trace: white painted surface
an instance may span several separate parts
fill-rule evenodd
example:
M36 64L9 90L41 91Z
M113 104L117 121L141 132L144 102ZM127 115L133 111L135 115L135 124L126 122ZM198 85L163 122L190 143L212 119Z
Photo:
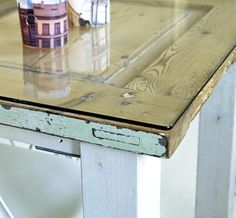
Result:
M234 199L234 211L233 218L236 218L236 196Z
M141 156L138 156L138 163L137 170L138 170L137 177L137 188L138 192L137 195L138 203L137 207L138 213L138 218L158 218L160 217L160 213L161 207L160 209L161 195L161 160L157 158L143 155L139 155Z
M128 152L112 149L86 143L81 143L82 182L83 192L84 218L160 218L160 159L139 155Z
M137 159L135 154L119 151L85 143L81 143L81 155L83 198L84 218L118 218L123 217L132 218L137 217L137 199L136 195L137 191L136 181L137 177Z
M236 130L236 115L235 111L236 107L236 65L233 65L229 71L224 76L207 102L201 110L200 123L199 146L198 159L196 207L196 218L232 218L233 214L235 191L235 181L236 173L235 169L236 163L236 138L235 134Z
M197 163L198 137L199 115L192 122L188 131L185 137L176 151L170 160L162 160L162 164L161 195L161 218L194 218L195 202L196 175Z
M79 155L80 155L80 151L79 142L54 136L52 136L45 134L28 130L25 130L14 127L12 127L4 125L0 125L0 136L2 144L9 143L6 139L12 140L10 144L15 141L15 145L20 147L24 147L25 145L21 146L20 142L25 143L30 145L39 146L61 152L64 152L68 154Z

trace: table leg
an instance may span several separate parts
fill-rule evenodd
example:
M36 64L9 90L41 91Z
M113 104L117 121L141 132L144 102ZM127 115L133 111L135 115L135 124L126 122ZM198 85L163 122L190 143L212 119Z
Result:
M200 117L200 129L198 159L197 185L196 202L196 218L232 218L235 186L236 166L236 112L235 114L236 106L236 65L234 65L225 75L222 79L214 92L202 110Z
M196 181L197 175L196 171L197 167L198 140L199 134L199 116L197 116L192 122L184 138L178 148L175 152L170 159L163 159L161 165L161 173L162 171L161 180L161 218L195 218L195 209L196 187Z
M132 153L99 146L86 143L81 143L81 156L82 178L83 205L84 211L84 218L160 218L160 159Z

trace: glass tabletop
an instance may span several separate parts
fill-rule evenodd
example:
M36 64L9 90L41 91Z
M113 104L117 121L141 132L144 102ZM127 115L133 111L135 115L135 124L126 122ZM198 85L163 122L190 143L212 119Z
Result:
M0 39L0 99L20 102L25 104L71 112L96 117L101 117L107 120L117 120L122 122L164 129L173 127L196 97L200 93L204 86L234 47L234 34L230 29L236 25L227 18L234 13L234 5L229 4L225 1L221 4L217 1L202 2L174 1L167 2L163 1L156 2L151 0L145 1L119 1L113 0L111 4L111 23L94 27L69 27L69 42L65 47L54 49L44 49L30 48L22 44L21 33L18 14L15 2L1 1L2 9L0 13L0 26L1 30ZM219 15L221 10L227 11L228 15ZM210 48L217 45L213 52ZM226 36L227 31L231 33Z

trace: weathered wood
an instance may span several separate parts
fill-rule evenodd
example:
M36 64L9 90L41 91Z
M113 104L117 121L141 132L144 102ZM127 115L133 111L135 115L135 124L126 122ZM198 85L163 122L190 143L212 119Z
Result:
M21 67L28 67L32 70L41 71L47 70L52 72L57 71L69 71L74 73L79 78L103 81L112 77L129 62L138 62L137 55L144 51L147 53L147 46L154 41L159 41L159 45L166 41L162 35L178 36L179 28L179 24L184 23L184 29L188 28L198 17L197 14L202 15L202 11L182 9L176 10L172 7L160 7L147 4L133 4L126 1L126 4L118 2L112 3L112 12L113 18L110 26L108 25L88 30L73 28L70 29L70 42L68 47L55 50L30 50L26 48L22 48L18 20L18 16L16 12L3 17L0 21L1 29L8 22L7 30L0 36L1 43L1 50L5 52L0 55L0 60L4 65L11 64ZM14 42L13 49L9 49L9 46L5 46L9 41ZM58 63L66 59L66 63L62 66ZM82 50L87 53L77 53ZM155 56L149 56L149 59L155 58ZM103 63L105 58L107 58L107 63ZM189 18L193 15L195 19ZM147 65L150 60L145 63ZM105 65L99 67L97 65ZM134 41L134 34L136 36Z
M157 1L149 0L144 1L149 4L162 6L171 5L177 7L192 7L190 6L197 7L207 6L216 5L221 5L228 1L231 1L231 3L234 1L230 0L167 0L159 0ZM143 3L143 0L129 0L129 2L136 2ZM118 0L121 2L125 2L125 0Z
M60 115L47 111L44 112L14 107L5 107L0 106L0 115L1 123L6 125L13 126L51 135L87 142L104 146L143 154L147 154L159 157L165 157L167 154L167 142L164 136L154 134L142 131L137 131L126 128L119 128L115 126L107 125L101 123L88 121L78 118L72 118Z
M168 140L169 144L168 156L171 156L177 148L179 144L185 135L188 129L190 123L198 113L201 109L201 108L208 99L214 89L214 88L218 83L222 76L229 68L235 61L236 55L236 50L234 50L227 58L218 69L217 71L211 78L201 91L187 108L171 131L166 131L166 136Z
M72 109L77 113L76 111L84 111L88 113L97 113L106 116L114 117L118 118L151 123L155 120L159 120L160 125L165 125L166 121L171 123L174 122L181 108L183 101L178 99L166 96L151 96L147 93L137 93L130 89L114 88L110 86L106 86L89 82L83 82L79 81L71 83L71 92L70 96L59 98L40 98L40 101L35 101L38 96L29 96L25 95L24 81L19 70L12 74L12 69L2 68L0 67L1 76L2 80L0 80L1 88L0 92L1 96L10 97L16 96L14 98L32 102L37 102L42 104L60 107L63 111ZM49 90L45 88L48 80L52 79L51 85L55 83L58 84L63 83L64 77L58 75L53 77L47 74L41 74L40 78L44 86L44 90ZM12 83L14 88L9 90L9 83L2 83L7 80ZM31 78L37 80L38 74L33 74ZM175 101L175 107L172 106ZM8 78L10 74L12 78ZM89 116L94 117L92 114ZM127 117L128 113L130 117ZM136 111L136 113L132 112Z
M0 17L7 14L8 13L15 9L16 5L16 1L12 0L1 0L1 1L0 5L1 3L0 12Z
M234 201L235 195L235 182L236 174L235 170L236 158L236 135L235 137L236 128L236 65L233 66L225 76L224 76L207 103L202 109L200 119L200 133L198 159L197 185L196 206L196 218L206 218L204 217L213 218L232 218L233 216Z
M205 16L194 26L187 31L184 35L171 46L162 53L158 59L126 86L128 88L138 91L142 91L149 92L153 94L158 94L170 96L175 96L181 99L192 99L201 89L207 80L215 71L218 67L219 63L225 58L225 51L231 51L235 44L235 39L231 36L225 36L225 31L229 33L235 24L228 22L232 13L235 9L231 4L226 4L226 5L212 9L210 13ZM222 10L227 11L229 16L219 16ZM209 50L203 49L207 46L209 48L215 48L209 57ZM224 31L223 31L217 26L224 26ZM228 41L222 41L223 38ZM211 67L215 65L215 69Z
M154 133L163 136L166 140L169 157L173 153L184 136L191 121L208 97L228 65L230 65L236 53L232 52L235 45L236 32L231 30L236 28L234 20L236 6L235 1L218 1L209 0L205 2L187 1L130 1L112 1L112 25L88 30L81 28L75 28L70 31L70 44L64 48L53 50L34 50L21 47L21 39L16 10L0 17L0 27L3 31L0 36L0 88L1 105L9 105L18 108L55 112L61 116L68 116L107 125ZM18 125L10 119L4 123L10 125ZM150 150L148 154L156 153ZM140 152L139 148L134 151Z
M143 218L150 217L160 218L160 160L152 157L141 156L128 152L115 150L108 148L102 148L96 145L81 143L81 163L82 177L84 218L119 218L123 217L130 218Z

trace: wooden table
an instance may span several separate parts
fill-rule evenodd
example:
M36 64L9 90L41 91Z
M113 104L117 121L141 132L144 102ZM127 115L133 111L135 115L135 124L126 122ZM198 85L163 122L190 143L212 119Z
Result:
M40 49L32 49L22 46L21 36L15 2L2 0L0 11L0 113L1 133L8 137L20 138L24 134L23 141L36 143L39 148L81 157L82 163L83 196L84 200L84 218L159 217L158 206L160 199L160 185L157 178L150 193L142 193L142 187L149 185L154 173L160 175L160 165L155 166L153 173L147 174L144 166L152 167L153 157L168 158L172 156L185 135L191 122L201 109L223 75L235 60L236 26L236 0L198 0L160 1L146 0L112 1L111 10L112 24L91 29L85 28L70 28L69 44L63 48L54 50ZM235 90L235 74L232 68L223 81L215 95L202 113L200 127L197 201L196 218L230 217L229 208L233 186L232 179L235 174L229 165L235 159L233 141L235 144L234 128ZM140 199L149 194L157 202L156 206ZM223 191L219 197L214 196L215 190L223 190L226 186L228 191ZM213 185L218 178L222 183ZM207 176L208 182L202 180ZM220 204L221 208L214 206ZM40 141L36 138L40 136Z

